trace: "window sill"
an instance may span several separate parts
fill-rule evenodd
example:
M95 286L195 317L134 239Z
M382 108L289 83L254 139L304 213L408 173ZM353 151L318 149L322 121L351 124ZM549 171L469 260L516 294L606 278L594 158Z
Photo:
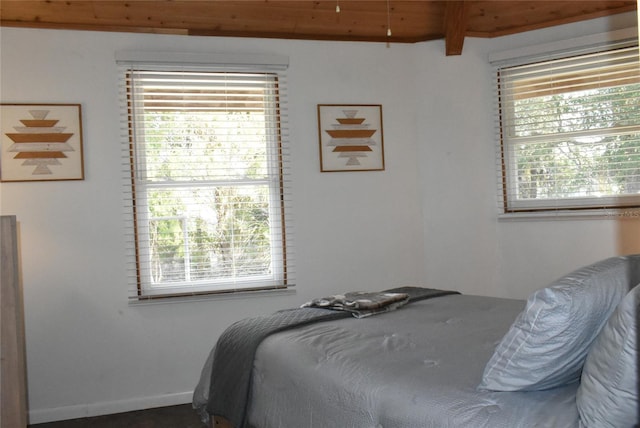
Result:
M143 298L141 299L131 298L128 303L132 306L140 306L169 304L217 300L217 301L260 298L277 297L292 295L296 293L295 287L290 286L289 288L262 290L256 290L240 292L220 293L203 294L176 296L167 296L165 297L159 296L152 298Z
M628 208L626 209L603 209L581 210L564 210L546 211L501 213L497 216L499 221L540 220L634 220L640 220L640 208Z

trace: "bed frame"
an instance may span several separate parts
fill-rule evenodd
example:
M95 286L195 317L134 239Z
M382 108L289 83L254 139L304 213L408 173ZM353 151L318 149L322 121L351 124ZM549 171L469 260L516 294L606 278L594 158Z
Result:
M213 416L211 419L211 428L234 428L231 422L224 418L219 416Z

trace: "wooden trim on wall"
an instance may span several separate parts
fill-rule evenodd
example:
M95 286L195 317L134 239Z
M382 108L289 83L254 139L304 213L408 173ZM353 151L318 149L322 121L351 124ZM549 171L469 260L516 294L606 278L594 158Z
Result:
M0 420L0 426L10 428L25 428L27 424L27 405L24 319L23 298L19 272L19 259L16 216L0 216L0 269L1 273L0 308L1 353L0 384L1 407Z

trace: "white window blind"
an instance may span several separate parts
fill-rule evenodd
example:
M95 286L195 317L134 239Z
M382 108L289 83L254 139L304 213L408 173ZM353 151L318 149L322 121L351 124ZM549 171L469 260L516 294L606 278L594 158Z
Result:
M638 56L637 40L591 48L587 52L574 50L553 59L538 58L519 64L498 64L495 68L500 146L498 161L501 209L507 213L513 212L640 207L640 71Z
M136 299L285 288L294 284L294 258L292 240L290 177L286 115L284 67L265 67L253 64L234 65L120 61L124 191L131 298Z

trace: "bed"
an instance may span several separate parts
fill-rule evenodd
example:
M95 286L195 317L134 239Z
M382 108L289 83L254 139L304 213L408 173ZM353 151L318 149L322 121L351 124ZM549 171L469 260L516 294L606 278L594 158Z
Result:
M358 319L339 311L322 312L318 318L276 329L260 338L253 351L249 351L249 370L232 367L246 341L242 337L247 326L270 324L260 317L243 323L231 334L238 342L230 347L233 358L219 350L220 340L210 354L194 394L194 407L213 425L224 428L321 427L384 428L472 427L481 428L570 427L632 427L637 421L635 327L640 291L640 256L613 257L575 271L522 300L444 293L410 302L393 311ZM245 390L240 389L241 400L233 396L237 383L245 383ZM216 405L221 396L229 402ZM307 308L293 311L313 311L319 309Z

